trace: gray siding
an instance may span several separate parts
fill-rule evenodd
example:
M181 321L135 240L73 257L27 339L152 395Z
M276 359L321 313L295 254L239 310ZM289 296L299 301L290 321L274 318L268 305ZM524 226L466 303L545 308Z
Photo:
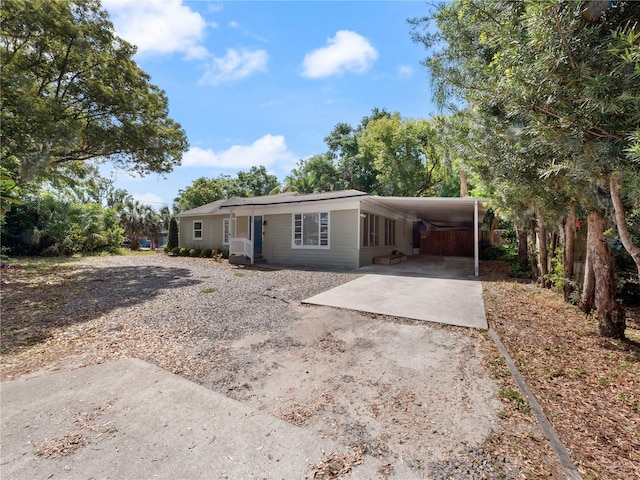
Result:
M222 246L223 238L223 219L229 217L225 215L223 216L215 216L191 217L180 219L179 238L180 246L188 248L211 249ZM202 221L203 231L203 235L201 240L193 240L193 221Z
M263 254L268 262L277 264L330 266L352 268L356 268L358 259L357 250L357 228L358 214L356 209L351 210L338 210L329 212L329 249L292 248L292 214L265 215L263 219L268 223L264 227Z

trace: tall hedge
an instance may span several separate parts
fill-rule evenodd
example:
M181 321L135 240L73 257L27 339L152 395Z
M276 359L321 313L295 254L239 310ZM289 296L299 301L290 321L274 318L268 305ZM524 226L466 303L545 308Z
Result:
M179 245L178 232L178 227L176 219L172 216L170 220L168 235L168 242L167 244L168 250L171 250Z

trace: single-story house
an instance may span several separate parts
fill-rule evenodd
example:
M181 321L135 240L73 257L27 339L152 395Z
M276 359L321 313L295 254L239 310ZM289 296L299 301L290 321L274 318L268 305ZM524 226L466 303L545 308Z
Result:
M408 254L466 255L478 257L478 228L486 212L486 198L467 198L382 197L354 190L310 194L286 193L264 196L221 200L180 213L180 246L198 249L228 247L231 263L251 263L262 261L278 264L316 265L357 268L373 263L375 258L397 252ZM433 247L438 243L446 246L442 249Z

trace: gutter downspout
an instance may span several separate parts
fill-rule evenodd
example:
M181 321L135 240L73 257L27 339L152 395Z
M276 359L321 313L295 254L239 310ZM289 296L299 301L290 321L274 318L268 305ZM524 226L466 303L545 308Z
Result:
M478 203L477 199L474 203L474 267L475 277L479 277L479 241L478 210Z

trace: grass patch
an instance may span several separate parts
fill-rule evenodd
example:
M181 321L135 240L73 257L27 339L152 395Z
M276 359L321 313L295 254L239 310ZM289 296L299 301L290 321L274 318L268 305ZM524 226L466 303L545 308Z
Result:
M209 288L201 290L201 293L213 293L217 292L217 289L213 288Z
M499 396L501 398L509 400L513 402L518 410L527 413L531 410L528 404L518 391L508 389L506 390L501 390Z
M234 276L241 278L245 276L245 274L244 273L236 272L238 273L234 273Z

